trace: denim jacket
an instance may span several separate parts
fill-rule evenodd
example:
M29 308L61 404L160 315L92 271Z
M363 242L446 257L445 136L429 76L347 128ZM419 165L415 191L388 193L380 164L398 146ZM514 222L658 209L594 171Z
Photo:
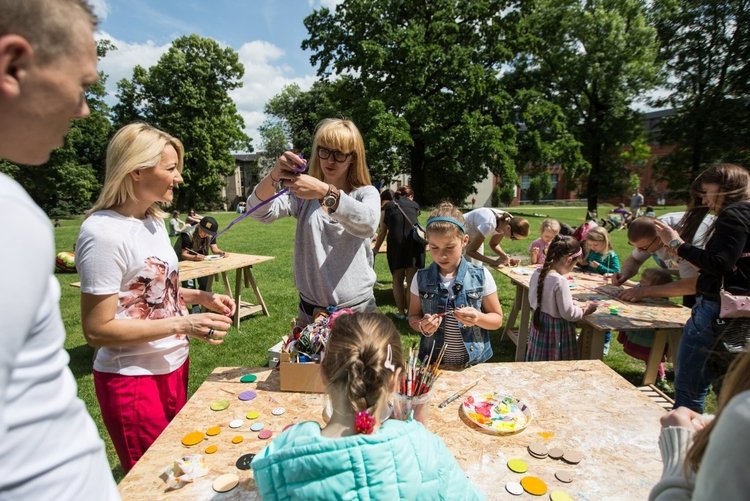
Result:
M478 310L482 310L482 295L484 288L484 271L482 267L472 264L462 257L456 273L456 279L453 287L455 295L455 308L460 308L466 306L472 306ZM438 264L434 263L426 268L417 271L417 281L422 312L431 314L444 313L448 308L448 291L441 287ZM488 360L493 354L489 338L489 334L486 330L476 326L471 327L463 326L461 332L469 357L468 366ZM419 356L420 360L429 355L434 345L433 358L437 355L444 342L444 322L431 337L421 336Z

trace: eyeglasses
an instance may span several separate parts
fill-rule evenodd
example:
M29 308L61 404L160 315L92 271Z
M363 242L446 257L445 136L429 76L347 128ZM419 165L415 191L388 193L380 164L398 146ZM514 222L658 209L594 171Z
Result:
M659 238L658 234L648 245L644 247L636 246L634 247L638 250L644 252L648 252L648 251ZM629 245L633 246L633 242L629 242L628 241Z
M324 159L328 159L332 154L335 162L343 162L347 160L352 154L351 152L347 153L342 152L338 150L334 150L323 147L319 145L317 151L319 158Z

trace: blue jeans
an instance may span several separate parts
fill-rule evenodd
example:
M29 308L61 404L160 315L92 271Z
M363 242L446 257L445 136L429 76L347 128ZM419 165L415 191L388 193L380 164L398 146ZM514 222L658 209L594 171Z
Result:
M677 354L677 362L675 378L675 399L674 408L684 406L702 414L704 410L704 401L710 385L717 375L712 373L706 366L707 357L715 342L715 336L712 325L714 319L719 317L720 306L718 301L709 300L697 295L695 304L692 309L691 316L684 328Z

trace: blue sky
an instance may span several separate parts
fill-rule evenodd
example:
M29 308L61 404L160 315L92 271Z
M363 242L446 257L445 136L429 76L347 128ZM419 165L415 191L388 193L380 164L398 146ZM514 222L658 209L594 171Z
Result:
M256 151L260 146L257 129L264 119L262 111L266 101L288 84L296 83L306 90L315 80L315 71L309 61L310 53L300 49L301 42L308 36L302 20L320 6L332 8L341 0L89 0L100 18L100 22L97 38L109 38L118 48L100 62L99 68L109 75L107 89L113 96L117 80L132 77L132 68L137 64L148 67L156 63L175 38L192 33L211 38L238 51L245 68L243 88L231 93L245 122L246 131L252 138Z

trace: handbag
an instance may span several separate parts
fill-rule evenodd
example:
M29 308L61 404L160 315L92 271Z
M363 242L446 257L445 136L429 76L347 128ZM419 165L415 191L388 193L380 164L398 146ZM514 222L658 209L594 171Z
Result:
M719 319L750 318L750 296L742 295L736 295L729 292L724 289L724 277L722 273L721 287L719 291L720 301L720 310ZM750 253L743 253L739 258L750 257Z
M398 202L393 201L402 214L406 220L412 227L410 234L411 239L416 242L416 244L424 248L428 243L426 239L426 230L418 223L420 222L413 223L403 210Z
M712 323L712 327L716 338L713 346L709 352L706 363L708 368L713 371L716 375L721 376L726 373L732 361L741 353L750 347L750 318L734 318L728 319L716 318Z

